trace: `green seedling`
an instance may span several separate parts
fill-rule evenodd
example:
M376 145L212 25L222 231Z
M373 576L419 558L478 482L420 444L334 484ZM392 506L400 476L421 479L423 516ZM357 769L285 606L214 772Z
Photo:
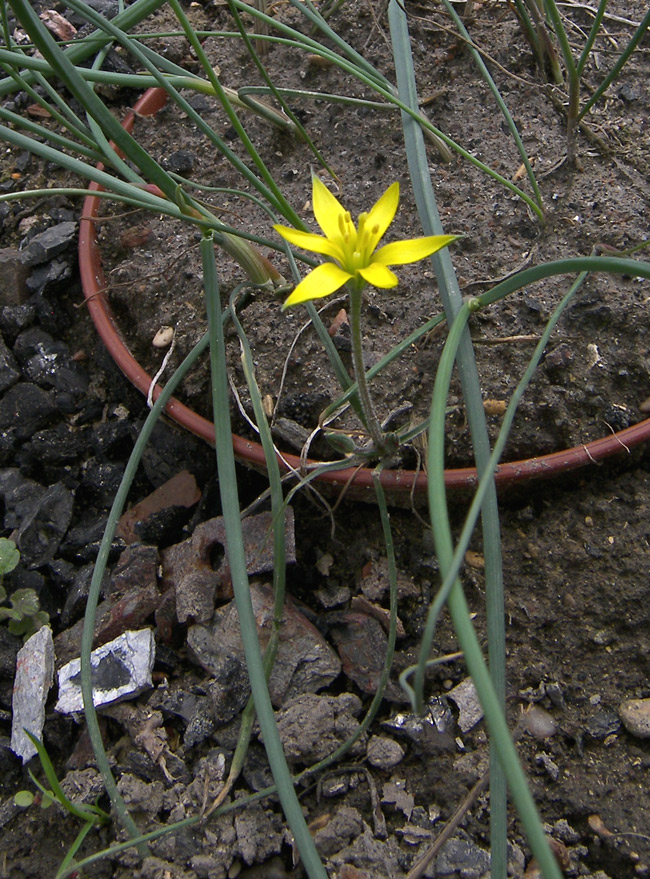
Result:
M110 822L110 816L97 805L80 806L72 802L66 795L60 784L49 756L45 747L41 741L27 730L23 730L35 746L47 781L50 786L50 790L41 784L29 769L30 778L40 793L41 797L40 802L42 810L50 807L53 803L57 803L72 815L84 822L82 827L67 854L57 873L55 879L66 875L73 862L75 856L88 833L93 827L98 827ZM26 790L20 790L14 797L14 803L18 806L28 809L36 800L36 795Z
M0 607L0 620L9 619L8 628L13 635L21 636L26 640L50 620L47 612L40 610L38 595L32 588L22 588L15 591L9 598L10 607ZM5 538L0 538L0 602L6 602L7 594L3 584L5 574L9 573L15 569L20 559L20 552L13 540Z
M19 562L20 558L20 553L14 541L6 538L0 538L0 587L2 586L5 574L9 573L15 569Z

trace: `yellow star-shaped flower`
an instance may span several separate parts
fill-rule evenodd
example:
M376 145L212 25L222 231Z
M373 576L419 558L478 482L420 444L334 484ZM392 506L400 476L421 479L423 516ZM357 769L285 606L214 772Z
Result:
M416 262L442 249L458 237L453 235L430 236L393 242L376 249L394 218L399 200L399 182L394 182L378 200L369 212L360 214L357 227L353 222L350 214L315 174L313 178L313 209L315 218L324 234L323 236L275 224L274 229L286 240L297 247L329 257L332 261L317 266L299 283L285 302L283 308L330 295L353 279L362 287L367 283L379 288L389 289L397 285L398 279L389 266Z

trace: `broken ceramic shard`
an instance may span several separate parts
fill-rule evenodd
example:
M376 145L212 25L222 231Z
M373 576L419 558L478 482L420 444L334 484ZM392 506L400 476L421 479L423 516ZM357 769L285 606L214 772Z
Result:
M16 672L12 700L12 716L11 749L26 763L38 750L24 732L25 728L36 737L41 739L45 713L45 703L53 681L54 667L54 653L52 631L48 626L43 626L39 631L32 635L18 652L16 659Z
M155 646L153 633L149 628L138 631L127 631L114 640L103 645L92 652L91 656L93 691L93 704L97 707L135 697L153 686L151 676L155 655ZM59 697L54 709L61 713L72 713L84 710L81 683L80 659L74 659L58 671Z
M171 587L175 590L177 618L179 622L209 623L214 614L215 602L230 599L233 595L227 551L223 517L218 517L198 525L191 537L162 551L163 576L162 585L163 591ZM242 530L247 572L251 575L272 571L274 566L274 558L272 534L274 516L269 511L242 519ZM286 511L285 530L286 564L295 563L295 541L293 511L290 506Z
M474 683L471 678L467 678L447 693L447 697L453 701L459 709L458 726L463 733L467 732L479 723L483 716L483 712L477 692Z

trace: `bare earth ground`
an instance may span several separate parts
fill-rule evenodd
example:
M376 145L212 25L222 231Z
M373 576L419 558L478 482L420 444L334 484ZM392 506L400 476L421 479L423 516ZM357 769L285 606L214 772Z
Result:
M502 497L510 719L514 728L531 705L553 717L555 733L542 739L524 732L518 746L542 815L552 836L568 849L566 875L622 879L650 875L649 741L628 733L618 715L622 701L649 697L650 605L648 599L650 474L645 450L563 480ZM541 181L549 221L543 229L507 192L459 159L442 166L432 149L429 160L444 228L467 235L453 250L460 283L468 293L526 263L589 252L595 244L624 249L648 238L648 49L642 47L579 137L579 169L564 166ZM391 769L368 761L367 743L345 764L304 790L300 796L334 876L405 877L484 771L488 748L482 724L461 732L453 701L454 726L424 742L395 728L394 717L407 707L387 699L371 732L399 743L405 753ZM592 277L563 320L526 402L508 454L519 457L579 443L638 421L650 384L647 335L648 285L629 278ZM380 522L372 507L343 501L330 520L304 496L295 506L297 561L289 570L289 592L331 644L354 595L388 606ZM101 877L251 877L299 875L274 799L237 817L220 818L157 844L144 867L132 855L93 866L87 875ZM438 27L448 22L438 10L424 5L408 10L421 95L433 97L426 110L437 126L510 178L520 163L484 86L458 41ZM367 209L395 178L402 183L403 199L394 234L418 234L397 117L304 104L305 124L343 181L341 198L354 214ZM121 247L110 290L111 303L128 325L144 312L143 339L150 340L161 324L172 324L192 342L202 333L200 283L187 243L156 219L148 221L153 236L143 245ZM106 720L106 742L141 828L157 826L200 809L206 784L219 781L218 758L232 756L232 723L217 726L190 745L187 718L165 715L171 749L185 768L181 781L170 782L159 767L145 762L117 719ZM513 16L500 5L478 5L470 31L496 62L491 70L510 105L539 174L553 167L565 151L563 121L545 94ZM530 353L530 342L493 340L538 333L567 286L558 280L533 287L479 318L473 328L488 399L507 399ZM397 673L412 660L438 580L430 532L414 512L393 511L404 633L398 642ZM0 877L52 877L78 828L73 818L33 807L4 825ZM367 352L376 358L438 309L435 289L425 267L399 273L403 283L393 295L375 294L368 310ZM289 341L304 322L301 313L280 315L279 302L260 296L244 312L263 392L275 397ZM108 410L123 400L135 425L142 417L142 405L107 363L72 284L56 305L70 324L62 335L72 348L85 348L94 390L100 387ZM254 122L251 128L292 204L301 209L309 195L310 158L305 148ZM383 381L382 412L407 399L425 408L442 340L437 335L411 352L402 366ZM479 850L488 848L488 801L483 793L461 822L454 854L425 876L481 877L488 868ZM305 333L293 357L285 395L293 419L301 397L318 393L315 415L335 392L315 340ZM331 23L385 73L392 75L385 20L364 5L342 7ZM283 82L351 94L360 89L333 70L288 60L283 50L271 49L268 68ZM178 627L173 660L163 649L157 669L171 688L204 698L211 678L188 659L183 628ZM81 728L49 711L43 737L62 776L73 749L78 770L93 766L79 744ZM157 122L140 121L143 131L165 124L159 155L187 148L199 171L212 162L165 110ZM352 694L343 713L350 723L371 700L355 661L325 692L334 698ZM462 577L479 632L484 632L484 594L479 543ZM427 695L440 699L466 676L459 660L429 674ZM238 86L250 73L242 55L215 50L225 85ZM512 873L522 876L530 854L513 813L510 828ZM449 461L468 458L461 411L450 415ZM243 226L266 235L269 230L241 198L223 204ZM205 492L201 517L217 516L212 469L202 463L195 474ZM264 772L257 740L238 791L256 790ZM324 737L333 727L304 709L300 721L304 739ZM436 653L455 651L454 633L445 618L437 634ZM598 44L601 71L588 70L586 91L609 66L611 43ZM241 470L244 502L263 489L263 480ZM1 790L6 809L15 791L31 783L13 772ZM197 372L187 395L202 406L208 379ZM622 46L632 29L614 19L607 22L608 34ZM193 13L220 27L226 22L225 11L211 6ZM115 828L89 837L88 852L115 841ZM132 263L147 267L134 289L121 286ZM209 170L218 186L233 184L224 162ZM616 3L607 12L638 18L636 4ZM156 483L143 474L131 497L138 501ZM139 698L140 707L156 707L162 688ZM240 280L224 262L224 287ZM143 359L149 356L149 342L133 341ZM584 27L589 20L575 7L570 17ZM333 319L341 304L329 306L323 319ZM173 281L183 292L162 298ZM461 525L464 506L460 500L453 513ZM118 240L108 222L100 235ZM293 22L293 12L281 7L277 14ZM314 757L295 757L297 770Z

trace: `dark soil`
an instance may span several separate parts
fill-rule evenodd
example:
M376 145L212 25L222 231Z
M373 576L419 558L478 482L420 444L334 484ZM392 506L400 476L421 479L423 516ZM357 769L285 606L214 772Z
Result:
M526 727L518 746L543 819L568 859L565 875L625 879L650 875L649 740L630 733L620 720L622 702L650 697L650 603L649 458L642 449L560 481L541 483L501 497L508 657L508 712L512 727ZM83 307L72 246L32 270L22 302L6 299L0 311L2 336L9 351L0 407L0 473L4 536L16 536L34 507L20 503L20 492L57 485L72 498L72 515L45 562L23 549L23 562L5 585L36 588L56 636L68 632L83 613L84 589L110 503L147 408L105 352ZM488 746L482 722L463 732L455 703L445 695L467 675L459 659L430 671L426 694L448 727L425 736L404 733L396 676L412 661L439 578L430 529L414 510L391 512L399 571L401 633L392 684L371 734L399 743L403 753L392 766L373 757L368 741L344 763L301 788L301 799L332 877L406 877L485 770ZM590 252L597 244L625 250L648 237L648 54L643 46L578 137L579 167L564 165L540 181L549 217L543 228L506 191L461 160L443 166L431 150L433 178L445 229L466 235L452 252L462 288L473 294L520 265ZM143 831L195 814L218 792L222 758L227 772L236 739L238 700L247 685L240 673L222 705L213 696L215 681L187 650L192 619L184 625L160 612L141 621L156 627L155 688L129 704L130 715L106 711L101 725L115 774ZM597 276L590 278L563 319L520 414L508 455L522 457L580 443L637 421L650 385L647 336L648 285L629 278ZM331 515L300 493L295 499L296 561L288 567L288 588L294 602L332 647L351 658L321 696L341 700L339 728L351 729L369 703L386 636L367 605L388 606L386 566L379 518L374 507L342 500ZM203 310L193 236L158 219L139 216L125 222L150 236L141 244L106 221L99 236L121 260L109 277L109 298L126 335L141 315L146 323L129 343L154 372L150 340L161 325L175 326L179 348L201 336ZM277 802L271 799L155 842L144 865L133 852L91 866L88 876L196 879L299 876ZM421 91L435 124L510 178L520 163L484 86L441 12L414 6L410 23ZM367 209L395 178L402 183L402 205L392 235L418 235L397 118L304 104L304 123L342 180L341 198L354 214ZM53 877L80 825L56 808L17 810L12 795L34 786L9 747L14 656L21 643L0 627L0 820L3 836L0 877ZM533 67L531 53L508 10L477 4L470 32L495 61L491 70L510 105L540 176L563 158L564 124ZM283 395L278 384L290 341L306 320L300 311L282 314L271 294L255 297L243 313L263 392L292 420L316 416L336 392L316 339L304 332L292 356ZM165 551L220 513L213 452L167 422L158 428L129 497L134 504L184 468L195 475L202 498L192 509L167 508L140 531L140 543ZM479 316L472 325L487 400L507 400L533 346L521 336L538 336L569 281L540 283ZM427 265L399 271L401 283L395 292L373 294L366 313L366 350L371 361L440 308ZM435 333L376 385L382 415L407 399L423 413L444 335ZM88 791L96 775L82 720L57 715L50 699L43 738L60 777ZM489 799L481 793L430 876L479 877L487 874ZM305 148L253 121L255 139L292 204L302 206L309 196L310 158ZM62 199L2 206L3 246L26 248L35 235L78 217L77 205ZM390 77L385 18L362 4L342 7L331 24ZM170 110L154 121L138 120L138 136L160 138L160 157L185 149L216 186L234 185L228 167L185 138ZM267 62L278 82L354 94L362 91L331 68L323 69L273 48ZM304 702L292 759L297 772L316 759L305 743L334 736L335 723ZM461 576L478 631L484 637L484 579L478 538ZM53 171L10 152L2 160L4 187L30 188ZM162 711L168 762L156 763L136 735L153 712ZM235 797L260 789L268 782L262 747L256 734ZM613 17L598 48L601 70L587 70L586 92L609 65L612 40L623 46L632 28ZM220 201L235 225L269 236L268 225L245 200ZM236 87L252 75L243 56L214 47L225 85ZM448 461L465 462L469 453L461 409L450 413ZM514 812L509 831L512 875L523 876L530 854ZM242 507L267 487L262 476L240 469ZM455 652L458 643L446 616L436 634L435 655ZM123 838L116 823L86 839L85 854ZM206 407L207 376L199 370L184 392L195 406ZM192 7L196 23L227 26L224 9ZM545 739L532 736L531 706L555 727ZM39 369L33 352L52 352L58 343L56 369ZM636 4L617 2L607 12L638 19ZM224 258L222 280L226 292L241 278ZM18 402L37 399L35 407L16 422ZM454 527L462 525L465 502L453 501ZM589 26L583 10L568 10L576 26ZM116 539L110 561L114 569L126 545ZM187 48L177 40L169 48L180 62ZM326 324L345 303L327 304ZM214 112L214 125L226 134L229 124ZM136 99L120 94L116 114ZM291 700L277 709L287 725ZM294 13L282 6L276 13L294 22Z

